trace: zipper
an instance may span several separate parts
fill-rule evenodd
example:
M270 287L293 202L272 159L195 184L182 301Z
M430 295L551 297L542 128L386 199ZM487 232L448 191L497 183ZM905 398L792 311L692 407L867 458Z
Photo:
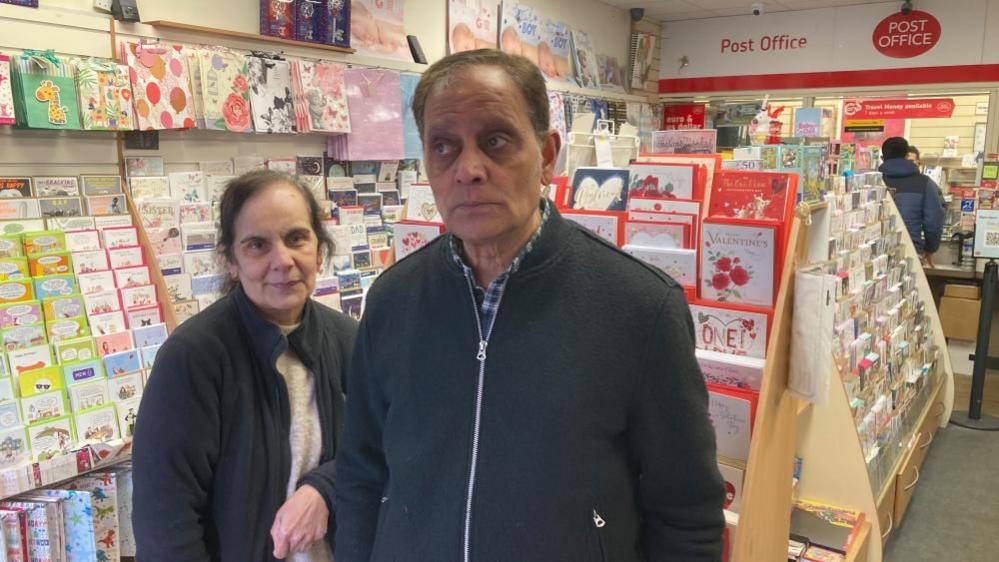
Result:
M470 562L470 533L472 508L474 495L478 456L484 381L486 356L488 344L499 310L503 295L501 295L485 335L482 331L480 312L475 298L473 282L466 271L466 278L475 316L475 322L479 338L478 348L476 358L479 363L476 397L475 414L473 427L472 450L466 500L463 542L463 562Z
M600 551L601 561L607 562L607 554L603 538L603 534L601 531L606 525L606 521L601 516L594 507L592 511L592 517L594 525L596 529L595 533L598 545Z

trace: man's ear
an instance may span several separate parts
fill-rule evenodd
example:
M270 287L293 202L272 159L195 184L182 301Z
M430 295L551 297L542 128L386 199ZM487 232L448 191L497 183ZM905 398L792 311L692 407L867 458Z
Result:
M541 143L542 165L542 171L541 184L546 185L550 184L555 173L554 169L562 144L562 140L559 134L556 130L552 129L547 132L543 138Z

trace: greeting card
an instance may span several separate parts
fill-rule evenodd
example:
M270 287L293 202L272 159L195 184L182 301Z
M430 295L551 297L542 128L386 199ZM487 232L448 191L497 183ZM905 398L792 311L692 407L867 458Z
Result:
M32 178L28 177L0 177L0 198L28 198L33 197Z
M147 176L143 177L130 177L128 182L133 200L137 201L150 198L165 198L171 196L169 178L164 176Z
M204 184L204 177L201 171L196 172L177 172L169 174L170 193L173 198L185 203L200 202L208 201L205 191Z
M127 324L129 328L134 329L156 325L163 322L162 310L159 304L150 306L140 307L131 309L126 312ZM210 283L211 290L204 293L210 295L216 300L220 297L221 283L225 277L221 275L215 276L207 276L192 279L192 286L197 296L198 287L194 280L210 279Z
M691 233L691 225L678 222L662 222L627 220L624 223L622 244L659 248L692 248Z
M180 203L174 199L145 199L137 201L138 212L143 225L147 229L162 229L175 228L179 226L179 213Z
M40 219L42 217L38 199L16 198L10 198L8 199L0 199L0 219L12 221L18 219L36 218Z
M153 176L164 176L164 161L163 157L155 156L125 156L126 172L126 176L129 178Z
M96 345L93 338L89 337L84 337L76 339L57 342L52 346L59 363L88 360L97 356Z
M736 356L714 351L698 349L696 355L699 366L706 382L733 387L759 391L764 371L764 359L752 357Z
M78 285L82 294L85 295L92 293L110 290L116 288L114 274L110 271L98 271L90 273L82 273L77 276Z
M87 197L87 210L90 215L100 216L107 215L118 215L129 212L128 211L124 194L112 194L114 195L95 196Z
M143 389L143 381L141 373L132 373L116 376L108 379L107 384L110 394L115 401L128 400L141 397Z
M138 307L142 307L152 305L158 303L155 285L149 285L120 289L121 299L124 305L125 309L130 309Z
M20 279L28 277L31 275L27 259L22 257L13 257L11 258L0 258L0 281L11 279Z
M448 43L449 53L455 53L483 48L496 48L497 24L497 3L481 2L477 0L448 0Z
M120 291L117 288L104 291L91 293L83 296L86 308L86 316L92 316L122 310L123 308Z
M687 286L695 286L697 282L697 251L693 249L661 248L633 245L624 245L622 250L640 260L662 271L682 285Z
M50 253L33 255L28 259L30 272L33 277L38 277L50 275L55 275L68 273L72 271L71 257L69 252L52 252ZM36 282L36 293L38 293L38 286Z
M122 46L129 70L138 130L147 130L190 128L196 127L191 105L192 95L183 46L162 44L148 45L131 43Z
M572 57L573 53L569 26L564 22L547 19L542 22L540 29L540 42L538 48L538 65L547 80L557 83L569 83L573 81Z
M407 73L400 76L403 128L403 153L405 158L422 160L424 156L422 142L412 108L412 104L416 89L421 76ZM400 187L404 182L400 176ZM415 177L410 181L415 181Z
M40 299L45 299L53 297L70 295L79 292L76 282L75 276L71 273L56 274L34 277L34 288L36 297Z
M123 215L112 215L92 217L94 221L94 226L97 230L102 231L106 228L129 226L134 224L130 215L125 214Z
M702 225L702 246L700 270L700 296L705 299L727 302L772 307L776 291L775 271L777 271L778 249L777 230L773 225L755 221L741 221L718 219L706 219Z
M623 213L614 211L589 211L572 209L561 211L563 218L578 224L615 246L621 246L623 238L623 226L624 222Z
M98 249L98 250L79 252L72 252L72 258L74 271L77 275L85 273L90 273L110 270L110 264L106 250Z
M692 164L656 164L636 162L629 166L630 177L629 192L629 197L640 197L656 199L703 199L703 193L705 172L703 166Z
M663 164L690 164L703 166L704 178L704 191L709 192L713 183L714 173L721 169L721 157L716 154L669 154L641 153L636 162Z
M133 267L114 269L114 276L116 286L122 289L149 284L152 283L149 268L147 265Z
M705 301L690 302L690 308L695 330L695 343L697 348L740 356L764 358L766 354L771 313L769 310L755 307L737 306Z
M133 330L133 336L136 347L142 348L157 345L164 343L167 337L167 329L166 324L159 324L143 327L138 327Z
M79 294L52 297L45 299L42 303L42 309L46 322L50 322L62 319L75 318L85 314L83 296Z
M68 251L73 252L83 252L100 250L102 248L100 232L95 229L87 229L85 230L80 230L65 232L65 244Z
M751 435L758 399L758 392L707 383L709 402L709 416L715 431L718 455L743 463L748 459Z
M724 509L738 514L741 509L741 501L745 470L742 468L731 466L720 461L717 465L725 484L726 496L723 506Z
M443 220L437 207L431 188L429 184L413 184L411 188L404 215L404 220L439 223L442 224Z
M596 53L591 40L589 34L577 29L571 31L574 76L578 84L585 88L600 88L601 84Z
M74 318L60 319L54 320L46 324L46 328L49 342L54 343L61 341L74 339L91 335L90 334L88 323L85 316L81 315Z
M49 230L62 231L66 232L80 230L91 230L95 229L95 221L94 217L88 216L81 216L77 217L48 217L44 220L45 224L45 229Z
M395 0L388 2L377 0L351 0L349 32L350 36L349 45L357 50L357 54L408 61L413 61L408 46L404 21L405 0Z
M106 372L112 377L137 372L141 370L141 364L138 350L133 349L107 355L103 358Z
M163 276L169 276L182 273L184 270L184 266L183 255L179 253L175 254L161 254L157 255L157 261Z
M34 300L34 285L30 279L14 279L6 281L0 282L0 305L10 303Z
M655 131L652 135L652 144L653 152L657 154L712 154L716 152L717 129L677 129L673 130Z
M29 460L30 456L30 450L27 438L27 433L24 426L17 426L4 430L0 431L0 467L4 468L17 466Z
M114 249L124 247L138 246L139 242L137 229L133 226L126 227L106 228L102 233L105 248L109 249Z
M71 387L77 384L101 380L105 378L105 373L101 361L93 359L91 360L70 363L61 365L63 379L67 387Z
M52 365L52 356L48 345L41 345L34 347L15 350L8 353L8 357L12 374L20 376L26 372L45 368Z
M109 355L129 350L134 348L131 331L120 331L118 332L95 337L94 340L98 355L103 358Z
M708 217L728 217L779 221L783 223L791 220L797 192L798 175L786 173L721 170L716 173L710 193L708 208Z
M122 193L121 180L120 176L96 175L81 175L80 179L83 195L88 196L108 195Z
M83 214L83 207L81 198L77 197L59 197L53 198L41 198L37 200L39 205L41 216L46 217L56 217L79 216Z
M145 257L141 246L133 246L129 247L121 247L108 250L108 258L112 269L116 269L133 267L145 265Z
M42 320L42 314L39 302L38 300L0 305L0 328L4 329L16 326L21 326L35 324Z
M102 443L119 438L118 427L118 418L113 404L105 404L86 411L75 413L74 418L79 442ZM110 538L114 539L112 534ZM95 532L99 529L95 528Z
M127 325L122 311L114 311L95 315L89 317L92 333L96 336L103 336L127 330Z
M572 208L583 210L625 210L628 196L629 174L628 169L620 168L580 167L575 171L572 183L573 191Z
M37 176L32 179L31 185L34 191L34 196L39 197L60 197L79 196L80 192L79 181L77 177L72 177Z
M8 235L0 235L0 257L7 258L16 258L24 256L24 248L20 235Z

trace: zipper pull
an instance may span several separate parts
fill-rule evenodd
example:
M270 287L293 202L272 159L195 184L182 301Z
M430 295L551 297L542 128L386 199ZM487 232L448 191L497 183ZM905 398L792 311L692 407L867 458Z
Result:
M481 361L485 361L486 357L486 349L488 344L487 340L481 339L479 345L477 356L477 360L481 362Z
M597 528L603 528L606 524L605 520L597 513L595 509L592 511L593 519L594 523Z

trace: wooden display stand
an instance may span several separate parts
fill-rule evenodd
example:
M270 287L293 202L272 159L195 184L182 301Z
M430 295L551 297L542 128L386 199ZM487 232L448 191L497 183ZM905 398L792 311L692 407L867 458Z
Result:
M794 456L802 457L803 469L796 497L862 511L867 519L847 556L847 561L881 562L883 546L893 529L900 525L918 482L920 466L927 454L937 429L946 425L953 403L953 375L940 322L923 268L915 269L917 291L924 303L939 353L936 372L924 394L910 431L901 440L905 448L880 490L873 489L844 386L830 356L828 365L833 375L826 405L812 405L799 400L787 391L793 308L794 272L807 264L809 235L817 223L810 220L829 211L820 203L793 219L780 289L774 312L774 320L743 489L743 497L732 560L739 562L786 560L792 503L792 473ZM906 256L919 258L908 236L902 235ZM887 200L884 207L903 224L892 201Z

